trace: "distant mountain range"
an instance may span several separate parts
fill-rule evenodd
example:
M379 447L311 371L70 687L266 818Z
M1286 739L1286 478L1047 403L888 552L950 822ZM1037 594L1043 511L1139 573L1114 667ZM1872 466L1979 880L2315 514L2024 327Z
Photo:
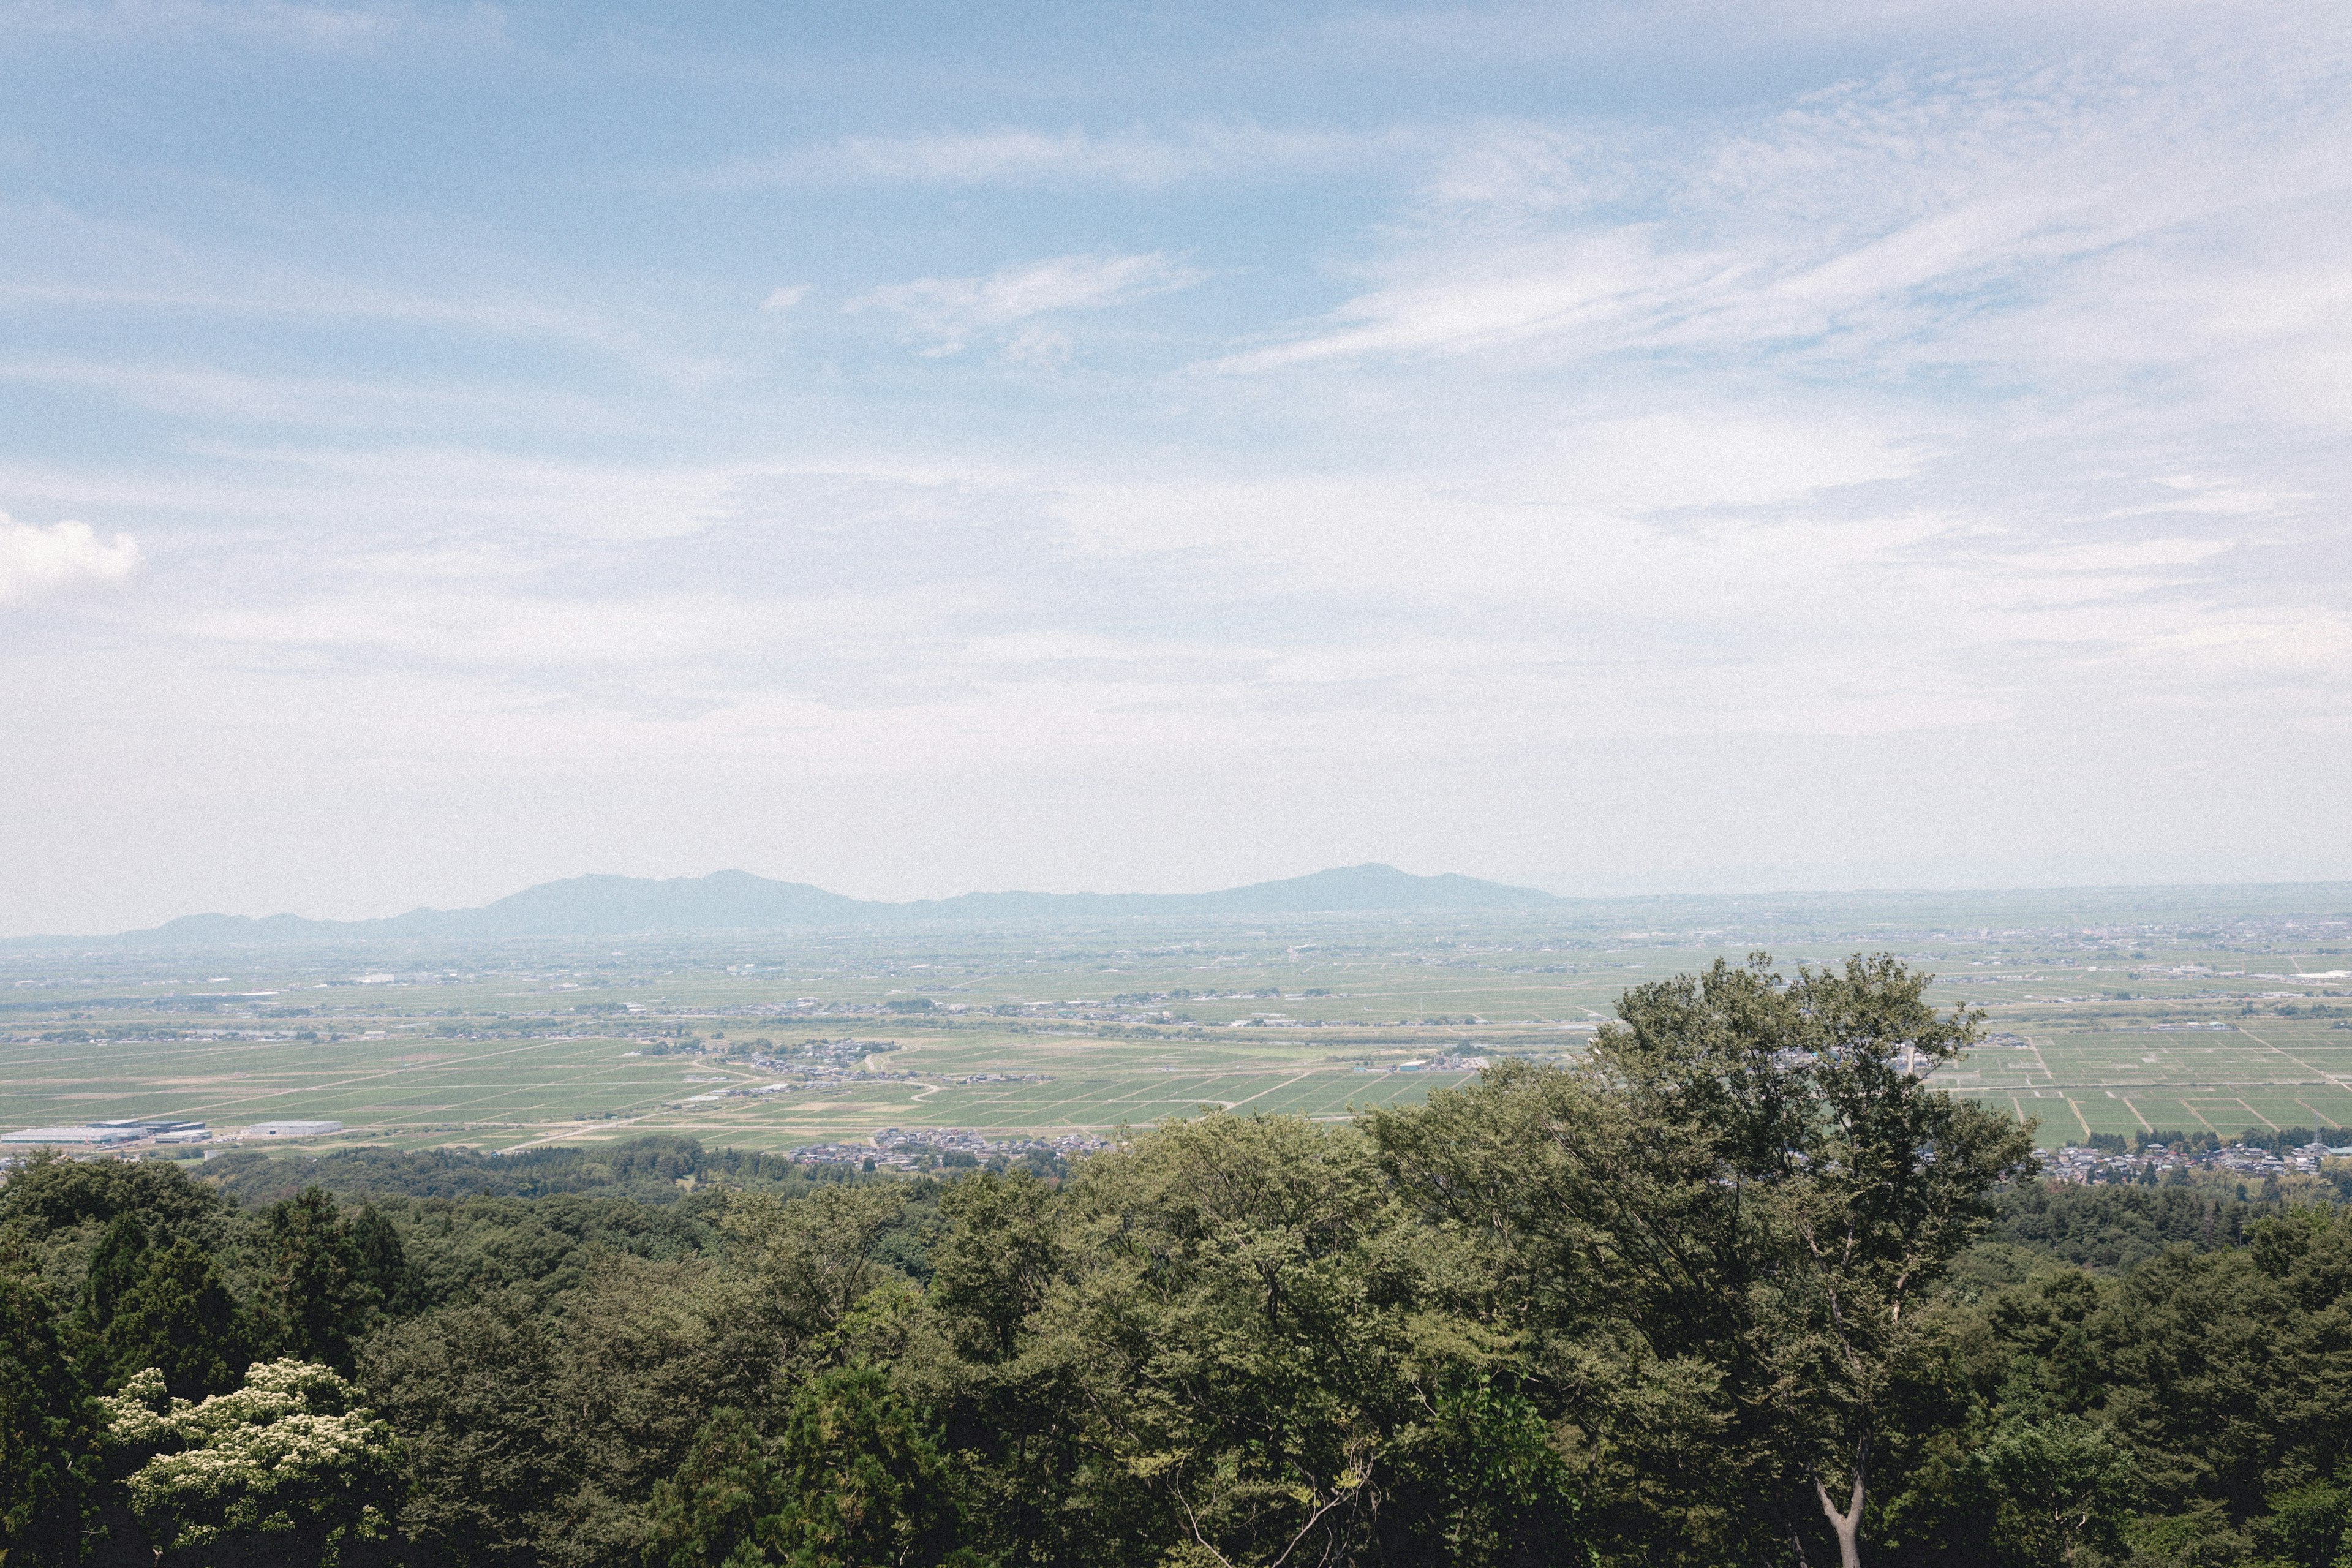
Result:
M93 940L131 944L236 945L342 940L480 939L657 934L909 922L1149 916L1209 918L1329 913L1503 910L1552 907L1563 901L1546 892L1455 875L1415 876L1385 865L1367 864L1204 894L1061 894L1008 891L905 902L863 901L803 883L772 880L738 870L664 880L593 874L539 885L477 909L418 909L395 917L350 921L311 920L287 913L262 918L213 914L185 916L154 929Z

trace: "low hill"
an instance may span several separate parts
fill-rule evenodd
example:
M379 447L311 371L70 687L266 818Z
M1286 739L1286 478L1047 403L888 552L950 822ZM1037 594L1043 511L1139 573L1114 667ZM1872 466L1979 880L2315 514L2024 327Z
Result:
M484 939L680 933L905 922L1142 917L1237 918L1320 913L1471 911L1546 908L1561 901L1546 892L1456 875L1416 876L1385 865L1370 864L1199 894L974 893L940 900L892 902L856 900L806 884L768 879L738 869L666 880L593 874L535 886L478 909L418 909L398 916L353 921L317 921L284 913L263 918L196 914L107 940L126 944L212 945L374 939Z

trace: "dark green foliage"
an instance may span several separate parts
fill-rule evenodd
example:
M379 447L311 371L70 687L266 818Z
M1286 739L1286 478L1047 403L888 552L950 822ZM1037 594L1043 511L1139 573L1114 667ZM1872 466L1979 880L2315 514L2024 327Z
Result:
M656 1486L646 1560L655 1568L751 1568L780 1561L785 1552L787 1485L759 1431L740 1411L721 1406L698 1434L677 1473Z
M461 1201L385 1199L380 1209L401 1240L404 1267L394 1308L405 1314L519 1287L550 1299L580 1285L594 1258L608 1253L663 1260L716 1253L728 1195L713 1191L655 1208L618 1198L563 1194L545 1199L477 1198Z
M407 1500L398 1518L404 1533L437 1561L492 1568L536 1562L540 1542L561 1527L560 1501L576 1493L584 1464L562 1438L563 1411L558 1404L560 1350L558 1327L538 1315L529 1296L510 1291L395 1325L373 1338L362 1359L362 1384L403 1438L402 1460Z
M79 1557L84 1512L95 1468L95 1420L64 1351L55 1306L39 1279L0 1254L0 1568L62 1568Z
M939 1208L949 1227L929 1249L929 1299L949 1322L959 1353L977 1362L1003 1362L1013 1354L1024 1325L1042 1303L1046 1289L1058 1271L1058 1245L1052 1207L1053 1191L1030 1174L983 1173L957 1183L943 1194Z
M145 1367L162 1370L172 1394L194 1400L234 1385L243 1368L247 1337L214 1253L185 1236L159 1244L139 1213L126 1210L108 1221L89 1260L75 1324L93 1346L86 1360L99 1384L109 1392Z
M1591 1436L1581 1458L1596 1504L1587 1521L1600 1540L1663 1562L1706 1563L1794 1549L1795 1540L1833 1533L1850 1555L1871 1486L1918 1459L1911 1428L1948 1400L1920 1309L1948 1268L1992 1217L1989 1194L2031 1151L2015 1124L1927 1089L1919 1075L1972 1038L1973 1017L1939 1018L1922 1003L1920 979L1886 959L1781 979L1760 959L1629 992L1584 1066L1573 1072L1509 1064L1461 1093L1433 1093L1426 1108L1370 1117L1387 1170L1478 1258L1504 1321L1528 1337L1549 1416Z
M371 1208L353 1217L343 1214L331 1195L316 1185L268 1209L258 1242L259 1264L265 1279L261 1306L274 1350L348 1373L354 1342L377 1321L385 1303L399 1288L404 1266L399 1243Z
M1995 1186L2022 1148L2018 1130L1933 1091L1918 1074L1968 1037L1973 1019L1929 1013L1899 963L1781 977L1759 963L1635 989L1578 1070L1505 1063L1468 1089L1346 1126L1223 1115L1164 1127L1067 1168L847 1180L659 1138L588 1151L218 1159L199 1181L168 1165L36 1160L0 1187L0 1563L152 1563L119 1465L97 1466L90 1394L171 1417L170 1401L247 1386L251 1361L299 1356L345 1368L388 1435L364 1478L398 1534L375 1547L419 1568L729 1568L955 1563L1011 1568L1811 1564L1849 1560L1911 1568L2346 1568L2352 1539L2352 1215L2169 1188ZM330 1549L319 1523L269 1543L241 1536L165 1557L160 1568L313 1567ZM213 1517L198 1486L172 1528Z
M194 1181L174 1164L146 1162L77 1162L44 1152L10 1175L0 1190L0 1226L12 1226L37 1237L92 1223L102 1226L123 1215L135 1215L150 1226L173 1231L191 1228L217 1216L226 1206L220 1194Z
M777 1521L780 1555L773 1558L736 1558L737 1562L778 1561L795 1568L880 1568L939 1564L956 1550L957 1523L948 1493L946 1469L932 1440L910 1409L892 1393L887 1373L878 1368L854 1367L824 1374L806 1386L796 1399L776 1447L776 1475L788 1505Z
M2087 1548L2113 1548L2135 1489L2133 1458L2110 1426L2063 1413L2005 1422L1977 1455L1997 1510L1995 1538L2011 1559L2031 1563L2072 1563Z
M142 1276L150 1241L146 1226L136 1212L124 1212L114 1215L106 1224L84 1277L81 1318L84 1328L102 1334L112 1321L118 1304L131 1292Z
M235 1386L248 1358L244 1332L216 1258L184 1237L164 1247L147 1249L137 1281L119 1299L105 1329L99 1363L107 1387L117 1387L142 1368L159 1368L173 1396L196 1400Z
M2250 1224L2275 1207L2231 1201L2192 1190L2106 1185L2045 1187L2036 1184L2000 1194L1994 1237L2102 1272L2120 1271L2160 1255L2168 1247L2181 1243L2201 1251L2243 1246Z
M1524 1394L1494 1387L1491 1377L1481 1376L1471 1384L1440 1393L1434 1403L1434 1419L1412 1432L1399 1454L1389 1539L1421 1560L1471 1564L1576 1561L1588 1532L1581 1528L1583 1489L1537 1405Z
M814 1171L782 1156L733 1150L706 1150L693 1138L650 1136L588 1148L551 1146L505 1155L457 1149L411 1151L355 1150L298 1159L251 1152L228 1153L207 1163L205 1174L225 1193L249 1205L280 1201L314 1184L346 1198L546 1197L562 1194L624 1198L644 1205L672 1204L687 1193L683 1182L794 1193L845 1176L838 1171Z

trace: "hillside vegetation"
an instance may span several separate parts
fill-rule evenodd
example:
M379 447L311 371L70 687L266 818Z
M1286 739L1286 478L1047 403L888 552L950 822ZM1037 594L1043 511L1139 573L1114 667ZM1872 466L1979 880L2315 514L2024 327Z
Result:
M662 1140L505 1160L457 1153L212 1161L198 1178L167 1163L34 1163L0 1189L0 1564L476 1563L485 1568L755 1568L759 1564L2337 1564L2352 1479L2352 1217L2162 1188L2043 1189L2032 1179L2027 1131L1922 1082L1976 1027L1924 1005L1917 976L1886 958L1780 978L1762 961L1636 988L1580 1067L1499 1066L1466 1088L1340 1125L1221 1114L1160 1127L1059 1173L982 1170L949 1184L819 1171Z

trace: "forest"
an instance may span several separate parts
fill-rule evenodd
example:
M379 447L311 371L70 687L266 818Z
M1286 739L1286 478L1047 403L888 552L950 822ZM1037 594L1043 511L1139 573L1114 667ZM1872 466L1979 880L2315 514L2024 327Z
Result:
M1886 956L1782 975L1763 957L1633 989L1577 1066L1501 1063L1465 1088L1333 1125L1219 1112L1159 1125L1079 1162L903 1180L656 1140L513 1158L453 1153L170 1163L34 1161L0 1189L0 1565L459 1564L489 1568L1397 1564L2302 1565L2352 1564L2352 1211L2173 1187L2043 1185L2027 1128L1929 1086L1979 1024L1925 1004L1922 976Z

